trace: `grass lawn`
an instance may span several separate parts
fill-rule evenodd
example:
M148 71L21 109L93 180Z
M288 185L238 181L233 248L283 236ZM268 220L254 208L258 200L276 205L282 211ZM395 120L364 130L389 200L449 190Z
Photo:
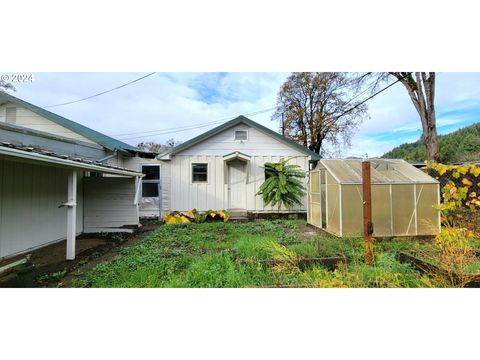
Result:
M367 266L363 264L363 240L359 238L332 238L320 235L305 237L298 231L299 226L304 225L304 221L283 221L261 221L242 224L238 223L216 223L163 225L147 237L129 248L123 249L121 255L98 265L75 280L72 286L83 287L261 287L282 286L305 287L437 287L445 284L420 273L407 264L400 263L396 256L399 250L410 250L420 246L417 242L404 239L378 242L374 244L375 266ZM343 255L347 257L348 264L341 265L333 272L320 265L316 265L302 272L296 265L296 260L308 257L325 257ZM265 267L261 260L277 260L278 264Z

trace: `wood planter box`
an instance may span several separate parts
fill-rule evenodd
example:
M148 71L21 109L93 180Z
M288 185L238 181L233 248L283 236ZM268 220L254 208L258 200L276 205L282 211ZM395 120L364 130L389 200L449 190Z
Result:
M334 257L310 258L304 258L294 261L294 264L299 267L303 271L304 271L316 265L321 265L326 267L330 270L334 270L339 264L347 264L347 258L343 256L336 256ZM270 267L287 263L289 262L282 260L262 260L261 262L264 267Z
M400 252L398 258L401 263L408 263L412 264L415 268L424 273L429 274L434 273L445 277L449 277L447 271L441 268L436 265L422 259L418 257L413 253L407 252ZM480 288L480 275L465 283L465 287L476 288ZM457 273L452 273L453 281L460 283L461 275Z

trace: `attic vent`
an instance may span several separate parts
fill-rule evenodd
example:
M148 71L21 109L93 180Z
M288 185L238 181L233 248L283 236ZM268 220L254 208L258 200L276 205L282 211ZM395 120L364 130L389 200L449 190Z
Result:
M248 134L247 130L235 130L235 140L247 140L248 138Z
M16 122L17 115L17 111L16 107L7 107L6 110L6 123L13 124L17 123Z

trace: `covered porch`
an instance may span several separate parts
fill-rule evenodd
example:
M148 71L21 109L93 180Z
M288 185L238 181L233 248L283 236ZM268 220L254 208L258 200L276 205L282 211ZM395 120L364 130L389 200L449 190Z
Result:
M0 259L15 256L66 239L66 260L75 259L76 235L85 232L113 232L132 231L132 227L138 226L139 222L138 210L141 173L122 168L107 165L99 162L66 155L61 155L35 148L13 145L9 143L0 143Z

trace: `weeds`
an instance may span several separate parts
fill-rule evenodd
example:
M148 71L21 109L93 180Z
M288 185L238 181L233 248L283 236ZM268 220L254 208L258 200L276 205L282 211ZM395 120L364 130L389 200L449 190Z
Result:
M442 284L434 281L416 271L409 264L402 264L396 260L396 253L415 244L406 240L397 240L375 244L375 266L367 266L363 264L363 241L358 238L332 238L319 235L312 236L300 243L297 241L299 225L305 223L301 221L276 221L260 221L242 224L219 222L215 223L164 225L131 247L122 249L118 256L96 266L93 270L85 272L74 282L74 286L85 287L265 287L278 286L321 287L413 287L442 286ZM331 271L318 265L304 271L299 270L297 261L303 257L328 257L342 255L348 257L349 263Z
M37 277L36 280L39 283L59 282L66 274L67 273L67 269L62 269L64 270L56 271L58 272L44 274Z

